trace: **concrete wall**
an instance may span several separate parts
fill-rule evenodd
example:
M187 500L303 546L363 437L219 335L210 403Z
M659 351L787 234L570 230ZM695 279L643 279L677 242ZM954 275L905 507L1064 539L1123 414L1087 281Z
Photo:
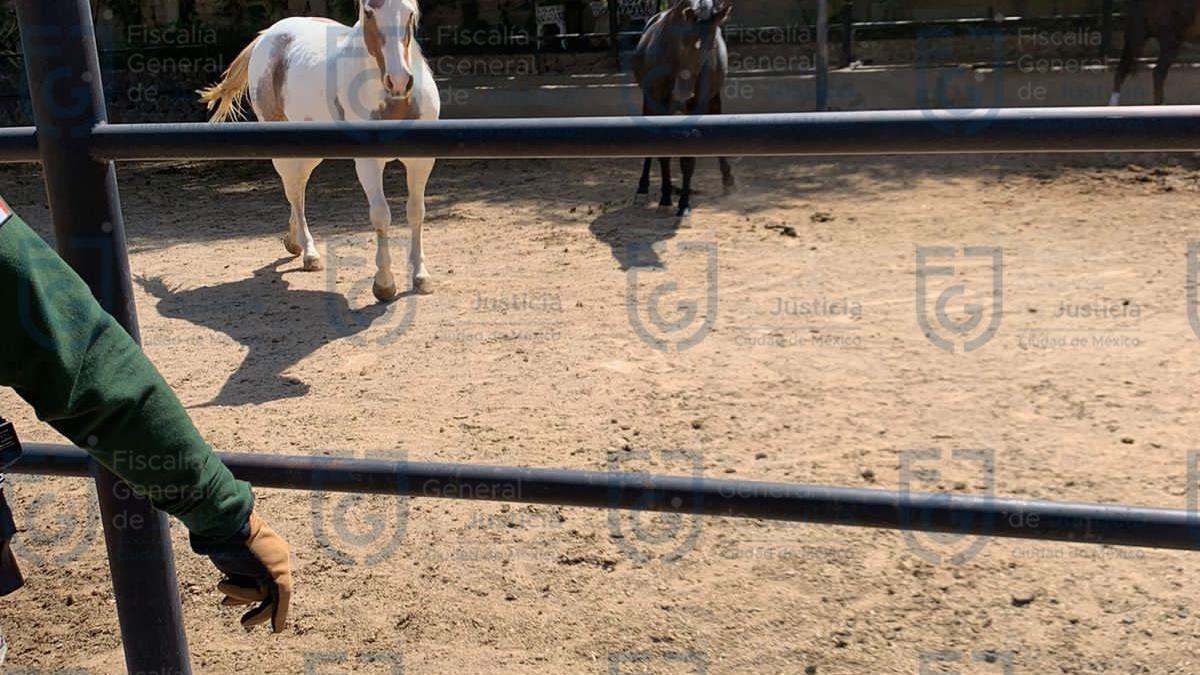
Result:
M1099 68L1075 72L976 71L957 68L907 69L883 68L835 71L830 74L830 110L875 110L925 108L973 108L1105 105L1108 101L1113 73ZM641 113L641 92L623 76L502 78L451 77L439 80L444 118L634 115ZM116 76L106 83L110 91L110 118L115 122L203 121L206 113L196 100L193 90L207 79L201 77L195 86L182 87L171 78L164 78L159 86L147 74ZM727 113L807 112L815 109L815 79L811 74L777 75L732 77L725 88L724 106ZM1176 64L1166 85L1168 104L1200 104L1200 65ZM0 127L31 124L26 97L13 94L0 99ZM1125 85L1122 104L1150 104L1151 100L1151 76L1143 71ZM23 88L23 81L11 81L6 87Z
M1021 73L1014 71L975 71L953 68L917 69L869 69L837 71L830 74L830 110L861 110L1070 106L1107 105L1113 74L1104 68L1072 73ZM462 80L441 82L444 118L625 115L640 114L641 102L638 88L617 78L600 78L585 83L574 77L551 80L528 78L509 81L500 86ZM811 74L734 78L726 85L725 112L732 113L805 112L815 108L815 79ZM1177 65L1172 71L1167 90L1168 104L1200 104L1200 67ZM1124 85L1122 104L1151 104L1151 78L1144 72Z

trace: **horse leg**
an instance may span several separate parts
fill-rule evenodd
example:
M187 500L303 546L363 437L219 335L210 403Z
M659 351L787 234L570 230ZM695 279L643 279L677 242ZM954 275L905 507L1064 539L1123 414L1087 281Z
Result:
M1136 65L1136 59L1140 57L1144 47L1145 41L1144 32L1139 30L1127 30L1120 60L1115 73L1113 89L1110 98L1109 105L1119 105L1121 87L1126 78L1133 72Z
M307 223L305 211L305 198L307 184L314 169L321 163L321 159L274 159L273 164L283 183L284 189L291 208L289 220L289 232L284 238L285 248L293 255L303 255L303 270L321 270L323 265Z
M1165 95L1165 82L1170 66L1175 59L1180 49L1180 43L1172 39L1166 39L1160 38L1160 53L1154 69L1153 77L1154 83L1154 105L1160 105L1164 103Z
M659 205L660 208L669 208L672 204L672 190L671 179L670 158L659 158L660 171L661 175L662 183L661 195Z
M691 212L690 205L691 182L695 167L696 161L694 157L685 157L680 159L680 162L683 175L683 182L680 196L679 205L676 217L681 219L688 218Z
M376 298L382 302L390 301L398 294L391 266L391 259L389 245L389 230L391 222L391 211L384 192L382 179L387 160L375 158L361 158L355 160L356 173L369 203L369 217L375 232L377 244L376 259L377 269L372 290Z
M640 205L645 203L648 199L652 159L648 157L644 159L642 172L635 197L635 204ZM661 106L656 106L651 96L643 91L643 116L649 116L660 114Z
M642 173L638 183L637 191L635 197L635 205L643 205L648 199L650 180L650 174L652 162L651 158L645 158L643 165Z
M722 178L723 190L723 194L727 196L736 191L736 182L733 176L730 163L726 157L719 157L718 159ZM718 115L722 113L722 101L719 93L710 100L708 114Z
M426 269L423 251L422 236L423 223L426 211L424 198L426 186L435 164L435 158L405 159L407 183L408 188L407 219L411 229L411 244L410 257L413 274L413 287L418 293L427 294L432 292L431 277Z

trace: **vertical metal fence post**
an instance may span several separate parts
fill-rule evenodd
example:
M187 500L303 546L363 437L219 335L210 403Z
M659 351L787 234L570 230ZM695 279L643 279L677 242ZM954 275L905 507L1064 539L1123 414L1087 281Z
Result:
M93 160L88 152L91 128L107 120L97 47L89 0L17 0L16 4L45 181L58 250L87 283L100 302L134 338L140 342L114 165ZM130 672L166 675L189 675L190 668L173 555L165 516L144 500L133 496L110 471L100 470L96 482L127 668Z
M817 0L816 51L815 65L816 69L816 111L827 111L828 105L828 0Z

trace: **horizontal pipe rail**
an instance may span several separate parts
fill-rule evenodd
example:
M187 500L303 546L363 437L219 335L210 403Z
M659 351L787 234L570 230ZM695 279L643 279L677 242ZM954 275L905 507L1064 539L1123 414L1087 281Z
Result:
M1142 547L1200 550L1200 520L1192 510L1057 502L978 496L936 494L676 476L435 463L345 459L341 458L221 453L220 457L236 476L258 487L448 498L655 511L804 522L819 524L897 529ZM95 462L85 453L71 446L29 443L21 460L11 472L79 477L90 476Z
M33 162L40 161L36 130L33 126L27 127L0 127L0 162L19 162L26 161Z
M915 154L998 152L1200 151L1200 106L927 110L666 117L545 118L339 123L150 124L99 126L92 136L92 152L98 159L137 160L181 158L230 159L319 156L332 158L430 156L452 158L505 158L794 155Z
M953 109L655 117L514 118L401 122L313 123L286 122L215 124L196 123L99 125L83 140L97 160L255 159L317 156L331 158L431 156L447 158L556 158L672 156L812 156L914 154L1200 151L1200 106ZM0 131L0 161L37 161L36 138L32 128L11 128Z

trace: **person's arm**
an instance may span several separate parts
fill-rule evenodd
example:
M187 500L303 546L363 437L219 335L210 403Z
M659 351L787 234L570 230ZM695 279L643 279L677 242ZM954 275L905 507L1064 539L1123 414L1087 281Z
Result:
M11 387L35 409L37 416L90 454L158 508L180 519L189 528L193 550L208 556L227 577L218 587L227 595L226 604L257 604L242 617L242 624L247 627L270 620L278 633L286 623L291 590L288 545L253 513L253 500L249 484L236 480L203 439L175 395L130 335L100 306L83 280L16 215L0 214L0 255L0 385Z
M94 299L88 287L62 259L15 214L0 226L0 325L6 326L0 339L0 385L11 387L34 408L37 416L87 452L160 509L180 519L196 535L227 538L243 527L253 506L249 484L236 480L210 449L167 384L131 337Z

